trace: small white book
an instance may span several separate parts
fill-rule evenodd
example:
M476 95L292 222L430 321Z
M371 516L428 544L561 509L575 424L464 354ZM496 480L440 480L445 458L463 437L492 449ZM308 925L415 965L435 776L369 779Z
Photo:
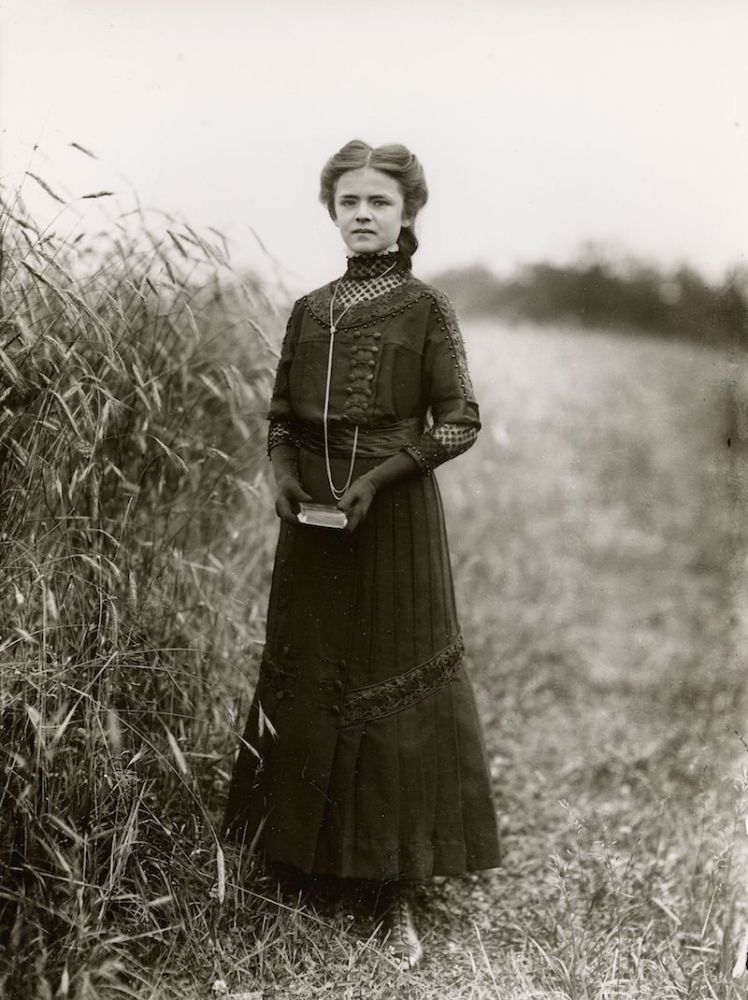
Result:
M337 508L329 505L312 503L300 503L297 518L300 523L305 525L344 529L348 522L346 514Z

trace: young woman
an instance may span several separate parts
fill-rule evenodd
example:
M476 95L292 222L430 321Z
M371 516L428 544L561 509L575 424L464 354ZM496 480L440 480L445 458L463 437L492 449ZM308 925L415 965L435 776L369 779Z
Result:
M428 193L420 161L400 144L371 147L353 140L331 157L322 171L320 195L350 254L345 275L296 301L287 326L269 412L269 444L281 526L269 602L266 646L227 805L226 828L274 859L307 872L381 881L386 902L384 924L390 947L411 967L423 954L412 917L412 881L497 866L501 857L484 747L471 686L463 667L464 648L457 617L441 500L433 469L472 446L481 425L462 340L451 304L444 295L411 275L411 258L418 245L413 226ZM322 504L347 523L343 529L313 524L321 518L307 503Z

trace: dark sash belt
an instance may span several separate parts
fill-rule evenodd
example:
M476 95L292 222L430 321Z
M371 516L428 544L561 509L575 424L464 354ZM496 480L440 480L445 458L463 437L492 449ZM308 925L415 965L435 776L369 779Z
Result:
M423 421L416 417L373 428L360 427L357 445L357 457L367 458L387 457L396 453L405 445L415 442L423 431ZM353 445L355 428L351 425L331 423L328 429L329 453L331 457L350 457ZM304 421L301 425L300 437L302 448L317 454L324 454L324 438L323 425Z

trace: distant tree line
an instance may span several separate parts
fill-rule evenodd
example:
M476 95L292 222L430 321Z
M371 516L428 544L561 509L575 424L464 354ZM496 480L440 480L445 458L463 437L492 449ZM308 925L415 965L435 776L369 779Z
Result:
M434 283L449 295L459 313L465 316L495 316L514 321L527 320L542 323L572 322L583 326L625 328L645 330L668 337L693 339L720 344L731 342L748 343L748 271L736 269L719 284L710 284L697 271L686 265L667 271L637 260L613 261L595 255L567 265L538 262L522 267L509 277L501 277L481 264L448 270L434 277Z

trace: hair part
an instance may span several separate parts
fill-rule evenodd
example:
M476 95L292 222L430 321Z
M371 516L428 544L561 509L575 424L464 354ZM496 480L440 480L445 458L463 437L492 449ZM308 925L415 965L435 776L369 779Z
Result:
M329 158L322 170L320 181L320 199L327 208L331 218L335 219L335 193L338 180L346 172L367 167L381 171L396 180L403 196L404 214L411 224L401 227L397 242L401 260L406 267L411 268L412 257L419 245L413 226L416 216L428 200L428 190L422 165L416 156L402 144L394 143L373 147L360 140L352 140Z

